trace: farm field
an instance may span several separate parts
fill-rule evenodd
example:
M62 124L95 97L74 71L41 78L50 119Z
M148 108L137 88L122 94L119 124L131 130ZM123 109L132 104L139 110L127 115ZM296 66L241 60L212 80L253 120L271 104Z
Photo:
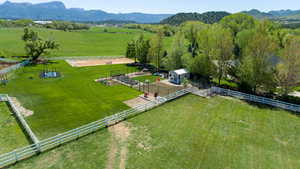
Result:
M73 56L124 56L126 51L126 47L128 42L138 37L142 32L141 30L137 30L121 28L112 28L108 27L100 28L94 27L89 30L68 32L56 30L46 29L42 29L34 28L42 37L46 38L50 38L56 40L60 45L60 49L52 52L48 57ZM25 54L23 41L20 39L23 34L23 28L0 28L0 51L3 51L6 55L11 56L24 56ZM165 38L165 45L168 47L171 43L171 38ZM154 34L143 32L146 38L150 38ZM105 28L109 32L103 32Z
M15 118L11 113L8 106L5 102L0 102L0 150L0 154L3 154L14 150L15 149L23 147L29 145L29 143L25 135L22 131Z
M138 91L122 85L116 85L109 87L94 81L96 79L102 77L106 77L111 71L116 70L122 72L126 72L131 69L124 65L115 65L88 67L76 68L72 67L64 61L57 61L48 66L54 68L62 74L62 77L50 79L41 79L39 76L44 69L44 65L28 66L17 71L9 82L7 86L0 86L0 93L5 93L18 98L24 107L34 112L35 113L31 116L25 118L37 136L41 139L56 135L60 133L100 119L128 108L123 102L136 97L141 94Z
M126 126L127 130L119 130L121 131L127 131L119 136L127 139L117 146L116 155L113 159L109 158L114 135L111 128L102 130L93 135L88 136L61 147L12 166L13 169L26 168L34 169L43 168L51 168L70 169L79 166L82 168L93 168L98 164L97 168L107 168L108 165L119 166L120 162L125 159L126 163L126 168L170 168L174 169L187 168L203 168L216 169L223 168L264 169L268 168L277 169L291 169L300 167L299 157L300 153L299 148L300 144L298 135L300 134L299 118L289 112L269 107L253 105L246 102L230 98L222 97L214 97L210 99L206 99L192 95L188 95L174 101L130 119L118 126ZM56 162L46 166L41 162L51 160ZM122 147L127 147L125 155ZM105 162L104 166L98 162ZM88 160L88 163L81 163Z

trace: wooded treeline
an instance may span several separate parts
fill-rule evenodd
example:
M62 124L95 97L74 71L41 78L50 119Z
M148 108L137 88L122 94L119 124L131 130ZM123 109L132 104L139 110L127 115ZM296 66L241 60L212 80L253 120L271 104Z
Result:
M134 58L144 64L151 63L155 65L158 71L161 69L174 70L172 69L186 68L191 72L194 78L199 79L205 79L210 82L214 81L219 84L223 81L229 81L235 83L240 89L255 93L278 93L281 95L286 95L292 91L300 83L300 38L292 31L286 29L282 29L280 25L268 20L257 20L250 16L241 13L227 16L222 19L219 23L211 24L206 24L201 22L195 21L186 22L180 25L174 34L173 43L169 50L166 49L163 42L164 35L162 30L158 31L151 39L145 39L142 35L137 39L129 43L127 49L127 57Z

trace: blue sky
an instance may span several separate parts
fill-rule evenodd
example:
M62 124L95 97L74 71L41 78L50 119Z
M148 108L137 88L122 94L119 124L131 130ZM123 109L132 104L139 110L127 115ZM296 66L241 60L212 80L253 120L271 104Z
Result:
M100 9L108 12L121 13L133 12L156 13L167 13L190 12L194 12L219 11L237 12L242 10L257 9L264 11L284 9L300 9L300 0L236 0L174 0L59 0L65 3L68 8L73 7L83 8L88 9ZM27 2L38 3L42 2L53 1L54 0L9 0L15 2ZM0 0L1 4L7 0Z

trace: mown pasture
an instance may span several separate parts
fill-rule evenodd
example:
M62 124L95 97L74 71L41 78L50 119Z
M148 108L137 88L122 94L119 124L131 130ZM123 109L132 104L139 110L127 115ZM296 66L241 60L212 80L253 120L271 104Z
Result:
M48 54L47 57L54 57L77 56L124 56L126 52L126 47L128 42L137 38L142 32L145 37L150 39L154 34L146 32L139 30L122 28L108 27L93 27L89 30L79 31L73 31L69 32L49 29L33 28L36 31L44 38L49 38L57 41L60 45L59 49ZM0 28L0 51L8 57L15 56L25 56L24 43L21 39L23 32L23 28ZM165 45L167 49L170 45L172 40L172 38L165 38Z
M127 145L128 150L126 156L126 168L172 168L176 169L185 168L207 168L214 169L225 168L262 169L271 168L275 169L288 168L299 168L300 164L299 160L300 152L299 148L300 142L298 135L300 134L299 118L290 112L274 108L249 103L227 97L215 97L208 99L201 98L193 95L189 95L174 101L130 119L124 122L130 131L129 137L125 143L118 145L121 147ZM111 146L112 136L109 130L104 129L98 132L94 135L90 135L54 150L45 153L11 167L12 169L25 168L35 169L42 168L51 168L70 169L75 167L86 168L107 168L108 159ZM114 164L118 168L121 156L120 148L118 146ZM45 165L44 161L56 161Z
M125 65L115 65L88 67L76 68L72 67L64 61L55 61L47 66L43 65L39 65L27 66L16 71L11 78L7 86L0 86L0 93L8 94L11 96L17 97L24 107L35 112L33 115L26 118L27 121L33 130L40 139L46 138L103 118L128 108L123 102L124 101L134 98L141 94L140 92L122 85L106 86L100 83L95 82L95 79L102 77L106 77L113 71L123 72L134 71L136 70ZM49 69L55 69L63 75L59 78L41 79L40 74L46 67Z

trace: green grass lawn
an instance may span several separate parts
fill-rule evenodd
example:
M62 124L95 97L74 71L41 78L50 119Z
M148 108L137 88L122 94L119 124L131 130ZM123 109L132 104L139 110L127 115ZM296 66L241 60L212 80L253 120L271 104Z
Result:
M274 109L256 107L235 99L225 99L221 97L216 97L212 99L205 99L190 95L183 98L153 110L135 118L130 121L135 127L131 141L129 151L129 155L127 163L127 168L141 168L141 166L148 168L170 168L174 169L187 168L203 168L207 169L232 168L242 169L291 168L300 168L300 138L298 137L300 133L299 118L285 111ZM141 148L138 146L141 142L147 148Z
M298 91L300 92L300 85L299 87L295 87L295 89L293 90Z
M220 85L223 85L235 88L239 87L238 86L238 84L228 80L221 80L220 83ZM218 79L213 79L213 82L217 84L219 84L219 83Z
M48 57L71 56L124 56L126 51L126 47L128 42L138 37L142 31L138 30L129 29L121 28L91 28L91 30L68 32L56 30L44 29L39 29L35 28L36 32L37 30L41 36L45 38L50 38L56 40L60 45L60 49L52 52ZM8 56L25 56L24 43L20 40L23 33L23 28L0 28L0 51L3 51ZM172 38L166 38L165 43L166 47L170 46ZM145 37L149 38L155 34L148 33L144 33ZM106 29L110 32L104 33L102 29ZM111 32L120 32L118 33L109 33ZM129 33L123 33L125 32L131 32Z
M63 61L59 61L50 65L62 73L62 77L55 79L43 79L39 78L39 75L43 69L43 65L25 67L24 69L20 69L15 73L13 78L9 82L7 86L0 87L0 93L6 93L19 99L26 109L34 110L34 114L26 119L33 130L37 135L41 139L55 135L60 133L100 119L128 108L123 102L123 101L131 99L141 94L138 91L122 85L108 86L95 82L94 80L101 77L105 77L113 70L119 70L125 72L127 72L130 68L123 65L115 65L73 68Z
M0 154L3 154L14 150L15 149L23 147L30 144L29 143L26 137L22 131L15 118L11 113L6 103L4 102L0 102L0 150Z
M277 109L271 109L268 107L258 107L239 100L229 98L217 97L206 99L193 95L189 95L174 101L130 119L126 122L130 128L130 136L127 142L128 148L126 168L136 169L143 168L151 169L168 168L176 169L187 168L222 169L226 168L239 169L289 169L300 168L300 138L298 137L300 133L299 118L289 112ZM49 168L65 169L80 168L92 169L97 168L106 168L110 138L109 140L110 133L105 129L98 132L94 135L90 135L79 140L45 153L33 158L17 164L13 169L26 168L30 169ZM121 156L119 151L116 156ZM45 166L45 161L50 164Z
M137 80L141 82L145 82L147 80L151 83L156 82L157 78L160 78L158 76L148 75L146 76L141 76L132 78L132 79ZM161 80L163 80L162 77Z
M10 167L12 169L72 169L76 168L81 169L104 169L105 167L107 156L107 152L109 148L109 138L110 138L108 130L103 130L90 135L85 137L81 139L66 144L55 149L41 154L20 162Z

